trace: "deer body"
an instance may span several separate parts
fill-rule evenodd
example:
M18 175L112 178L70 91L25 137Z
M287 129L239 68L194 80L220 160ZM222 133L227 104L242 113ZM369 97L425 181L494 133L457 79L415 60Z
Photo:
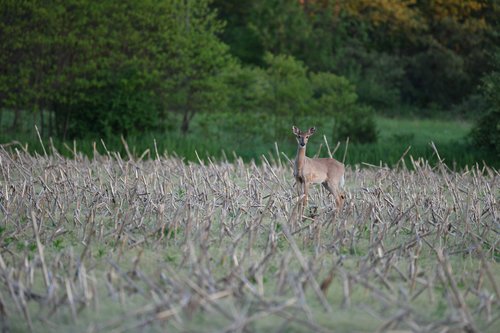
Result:
M341 208L344 202L345 196L341 191L344 185L344 177L345 169L342 163L332 158L310 158L306 156L306 146L309 136L315 132L315 127L311 128L306 132L301 132L297 127L293 126L293 133L297 136L298 146L297 155L295 160L294 171L294 176L301 191L303 196L303 204L307 204L309 184L320 183L335 197L337 208Z

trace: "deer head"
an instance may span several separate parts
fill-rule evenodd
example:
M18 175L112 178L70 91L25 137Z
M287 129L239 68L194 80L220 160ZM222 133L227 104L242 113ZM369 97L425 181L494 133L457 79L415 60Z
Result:
M315 133L316 130L315 127L311 127L308 131L304 132L300 131L300 129L293 125L292 130L296 138L300 148L305 148L306 145L310 136Z

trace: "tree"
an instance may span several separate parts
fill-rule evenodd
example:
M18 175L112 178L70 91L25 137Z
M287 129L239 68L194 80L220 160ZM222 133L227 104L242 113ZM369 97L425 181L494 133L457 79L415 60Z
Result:
M312 95L311 86L307 74L307 67L301 62L290 56L282 55L273 55L269 53L265 55L266 71L270 87L266 99L266 105L269 112L279 115L291 115L294 120L296 116L303 115L307 113L310 107L309 103Z
M347 112L357 101L358 97L356 93L355 88L345 77L341 77L331 73L322 72L318 73L312 73L310 76L310 80L312 85L313 97L313 108L317 114L321 114L333 116L337 115L343 112Z
M224 89L220 78L224 68L231 60L227 46L220 42L217 35L221 32L223 25L208 6L208 1L180 0L168 0L120 1L106 0L98 2L83 0L22 1L2 0L0 30L2 41L0 48L0 86L1 108L7 107L24 112L38 110L42 117L47 110L50 114L49 131L53 127L59 137L84 136L86 131L93 135L122 134L162 128L167 111L179 112L183 119L181 128L185 133L196 111L213 109L215 105L224 103Z
M499 15L500 6L491 0L433 0L302 0L292 1L276 0L268 1L258 0L242 7L234 6L234 0L226 1L217 1L214 5L222 9L223 17L228 19L227 34L236 36L241 29L253 31L258 40L252 39L252 45L258 45L259 52L252 55L253 59L266 52L290 55L301 61L310 69L317 72L332 72L346 77L355 84L360 100L379 109L392 109L402 102L423 107L431 106L446 107L457 103L474 91L480 79L489 69L486 56L493 46L500 43L496 20ZM229 46L243 49L242 40L228 39ZM244 61L249 58L240 57Z
M224 30L220 35L220 39L226 44L230 46L230 53L235 57L241 60L244 64L259 65L263 65L264 48L260 39L259 32L251 23L254 16L255 1L227 0L215 0L211 3L211 7L217 11L218 18L226 23Z
M177 1L176 7L176 24L170 27L172 36L171 43L174 47L165 52L169 60L168 77L164 86L168 95L168 101L172 110L182 114L181 132L187 133L191 120L198 111L208 111L218 108L224 109L227 98L223 77L225 68L231 65L232 61L228 46L221 42L218 37L222 30L223 24L217 20L215 12L208 7L208 1L196 1Z
M310 75L313 92L313 108L317 114L326 115L335 119L333 135L333 141L344 140L349 137L352 142L357 142L364 143L376 141L377 137L376 125L374 118L373 109L365 105L359 103L355 88L346 78L329 73L314 73Z
M311 27L301 6L298 1L280 0L258 0L252 2L253 6L248 23L249 29L257 35L265 52L276 54L292 55L296 57L306 51L306 46L305 42L311 35Z
M368 23L376 29L381 28L391 35L397 34L412 35L416 32L422 31L424 24L421 19L420 14L416 6L417 0L342 0L338 2L338 13L342 9L351 17Z
M45 23L54 20L53 13L44 12L32 1L2 0L0 7L0 61L0 108L14 109L15 115L13 126L13 130L18 130L22 125L19 120L22 113L29 109L42 109L44 93L43 87L47 80L44 72L49 68L47 59L49 51L41 46L44 41L44 31ZM34 28L39 26L39 30Z
M244 66L235 63L226 70L224 77L225 84L227 88L228 98L228 104L227 108L232 112L238 112L243 114L260 113L265 109L265 101L268 96L271 89L269 79L265 70L259 67L248 65ZM271 109L268 113L272 113Z

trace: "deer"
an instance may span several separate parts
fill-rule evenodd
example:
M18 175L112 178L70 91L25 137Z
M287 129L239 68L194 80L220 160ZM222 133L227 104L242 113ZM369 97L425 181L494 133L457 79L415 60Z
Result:
M297 154L294 166L294 176L298 185L299 194L301 194L303 207L307 207L308 197L308 192L310 184L317 184L321 183L325 188L335 199L337 209L341 209L344 203L345 195L342 189L345 182L345 167L342 163L333 158L310 158L306 156L306 147L309 139L316 131L316 127L311 127L306 132L302 132L298 127L294 126L292 128L293 133L296 137L298 145Z

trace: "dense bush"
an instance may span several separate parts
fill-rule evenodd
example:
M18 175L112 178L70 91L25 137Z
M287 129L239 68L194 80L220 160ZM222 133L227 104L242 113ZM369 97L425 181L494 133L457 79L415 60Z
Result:
M131 70L123 70L122 72L109 74L106 79L100 79L101 85L88 88L84 91L78 91L85 96L91 96L91 98L82 98L73 106L68 118L66 133L63 133L63 137L70 138L92 137L109 138L120 134L126 136L139 134L149 130L158 130L163 128L162 124L158 121L161 117L161 103L150 87L146 86L145 81L137 71ZM57 117L64 117L67 110Z
M354 85L345 78L331 73L319 72L321 73L312 73L310 76L310 82L312 86L312 110L317 114L334 116L341 113L348 109L353 105L357 103L357 96Z
M491 109L483 116L479 119L474 128L472 132L472 137L474 142L478 147L492 152L496 154L499 159L500 157L500 108L496 107Z
M459 102L471 91L470 78L465 70L465 66L464 59L451 50L446 49L439 47L431 47L423 51L408 58L407 62L408 64L406 69L408 77L407 83L404 88L405 99L417 102L420 106L426 106L434 104L443 106Z
M332 58L336 72L346 77L354 84L357 93L361 102L372 106L382 111L394 108L401 104L401 88L405 72L403 62L398 58L385 53L381 53L374 50L367 50L363 44L358 40L351 38L344 46L336 51Z
M257 112L261 112L264 107L264 102L270 88L270 83L264 70L258 67L234 65L227 69L224 75L224 79L227 87L228 102L227 106L230 111L234 113L243 113L245 114Z
M335 120L333 135L333 142L342 141L348 138L351 142L364 143L375 142L377 139L377 135L376 126L374 118L374 113L372 108L368 106L354 106L335 116Z
M368 106L360 104L355 90L355 86L349 82L346 78L329 73L317 73L310 76L313 89L313 100L312 105L317 114L334 118L335 120L333 141L344 140L348 137L351 141L361 143L375 142L377 139L377 133L373 109Z
M251 122L260 118L262 114L268 115L268 127L274 127L271 138L285 138L289 136L289 126L282 126L281 121L287 121L291 124L296 124L298 120L307 117L319 119L326 117L338 119L340 134L350 136L354 141L367 142L376 140L376 130L372 112L358 102L355 86L345 78L328 72L310 73L305 65L291 56L275 55L268 54L265 59L266 63L266 69L243 67L235 67L225 75L229 98L229 109L233 116L225 121L234 125L230 127L237 131L243 130L251 134L255 125L261 126L258 119L256 123ZM237 115L238 111L245 115L240 119ZM264 136L263 132L270 132L266 130L254 134ZM239 126L246 123L246 128ZM352 134L345 134L350 130Z
M493 60L496 69L484 78L481 90L486 106L484 113L478 120L471 134L474 144L481 148L490 151L500 157L500 83L500 52L497 52Z
M302 62L298 61L292 56L280 55L273 55L269 53L265 57L266 73L269 87L265 99L265 104L268 111L280 115L289 115L293 118L308 113L311 96L311 85L307 75L307 68Z

